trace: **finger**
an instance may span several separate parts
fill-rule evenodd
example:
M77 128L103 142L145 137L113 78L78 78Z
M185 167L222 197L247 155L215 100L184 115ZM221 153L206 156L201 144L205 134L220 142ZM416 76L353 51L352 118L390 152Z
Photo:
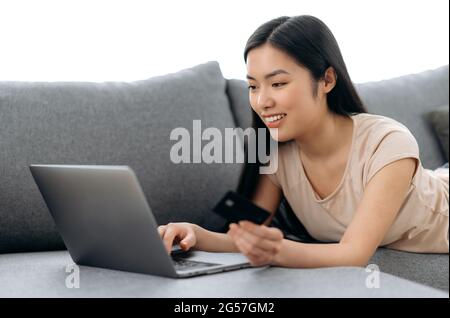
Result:
M242 228L248 231L257 236L267 239L276 241L281 240L283 239L283 235L281 231L279 229L265 226L266 225L257 225L251 222L247 221L243 221L239 222L239 224Z
M171 251L174 240L177 235L177 233L176 228L175 228L172 226L168 226L164 234L163 241L166 249L169 254Z
M255 267L267 265L271 264L270 263L270 258L269 258L264 255L256 255L250 254L246 256L249 260L250 264Z
M261 249L250 245L249 248L248 252L246 256L249 260L252 266L261 266L270 264L271 260L272 260L274 255L271 253ZM241 244L246 244L244 239L242 239Z
M253 246L272 254L272 255L278 252L278 246L279 241L268 240L268 239L260 237L255 235L251 232L246 230L241 227L235 230L236 234L234 235L244 238L247 242Z
M265 226L266 225L258 225L254 223L247 221L243 221L239 222L239 224L242 228L248 231L257 236L264 237L262 238L273 240L279 240L283 238L283 235L279 229Z
M227 233L231 235L234 235L236 232L236 228L238 227L235 223L231 223L229 226L229 229Z
M180 242L180 246L183 250L187 251L188 250L195 245L195 237L193 233L189 232L184 239Z
M271 256L267 254L268 253L264 251L257 247L252 246L249 242L242 238L238 238L235 243L236 245L239 249L249 260L252 266L259 266L268 263Z
M162 237L164 237L164 234L166 230L167 226L165 225L160 225L162 226L158 226L157 230L158 230L159 235Z
M242 230L239 229L235 232L237 232L235 236L235 241L241 246L242 250L245 254L252 254L257 255L267 253L266 251L261 248L261 247L254 244L254 242L250 241L246 236L241 234Z
M268 253L264 250L258 247L254 246L243 238L239 239L240 246L245 250L245 251L248 256L252 256L251 257L260 259L269 257L268 256Z
M230 229L228 233L235 242L239 239L244 237L248 243L250 243L252 246L257 247L264 250L270 252L274 253L273 252L276 246L275 245L272 241L264 239L262 239L243 229L238 225L235 224L230 226Z

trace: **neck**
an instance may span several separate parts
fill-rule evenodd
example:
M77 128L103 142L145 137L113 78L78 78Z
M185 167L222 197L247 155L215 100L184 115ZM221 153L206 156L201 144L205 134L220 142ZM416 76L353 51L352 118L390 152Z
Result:
M338 115L328 112L324 119L312 126L310 130L298 138L295 139L297 144L300 148L301 153L309 159L314 160L324 160L339 152L348 142L350 137L351 140L353 128L353 123L352 119L346 116Z

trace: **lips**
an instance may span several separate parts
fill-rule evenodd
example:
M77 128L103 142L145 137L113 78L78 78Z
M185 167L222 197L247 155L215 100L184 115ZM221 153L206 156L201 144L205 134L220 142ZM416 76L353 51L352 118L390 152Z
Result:
M263 116L264 122L265 122L267 127L270 128L278 128L278 125L279 127L281 121L287 116L285 113L278 113L280 114L276 114Z
M264 116L264 121L267 122L274 122L281 119L285 116L287 115L283 113L279 113L281 114L270 115L268 116Z

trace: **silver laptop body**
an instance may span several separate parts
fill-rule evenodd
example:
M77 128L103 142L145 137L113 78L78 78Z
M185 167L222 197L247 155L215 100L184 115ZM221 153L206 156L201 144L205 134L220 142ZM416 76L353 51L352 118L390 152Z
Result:
M134 172L127 166L48 165L30 165L31 172L53 218L57 228L74 262L80 265L92 266L127 271L171 277L187 277L226 271L249 267L248 261L243 255L236 253L212 253L197 251L169 255L157 230L157 224Z

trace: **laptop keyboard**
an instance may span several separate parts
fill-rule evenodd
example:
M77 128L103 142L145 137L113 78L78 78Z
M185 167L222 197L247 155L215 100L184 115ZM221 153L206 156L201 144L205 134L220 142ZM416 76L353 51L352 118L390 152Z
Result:
M199 268L211 267L212 266L220 265L221 264L202 262L196 261L192 261L180 258L172 258L173 263L176 271L184 271Z

